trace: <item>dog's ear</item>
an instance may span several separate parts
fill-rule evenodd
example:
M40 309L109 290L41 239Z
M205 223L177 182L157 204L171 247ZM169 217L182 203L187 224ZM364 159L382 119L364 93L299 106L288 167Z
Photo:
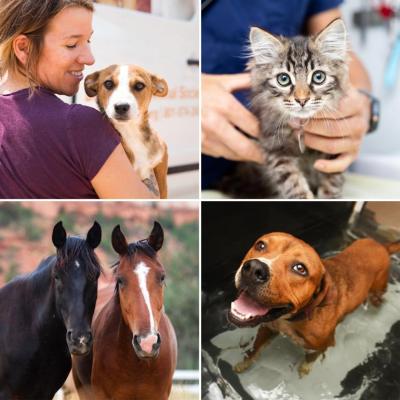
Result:
M97 95L98 91L98 81L100 74L99 70L89 75L85 78L84 85L85 90L86 94L90 97L93 97Z
M165 97L168 93L168 86L167 82L163 79L155 75L151 75L152 87L152 91L153 95L161 97Z

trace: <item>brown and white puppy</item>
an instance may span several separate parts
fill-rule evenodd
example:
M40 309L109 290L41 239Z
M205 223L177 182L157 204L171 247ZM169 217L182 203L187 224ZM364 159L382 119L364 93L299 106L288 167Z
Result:
M386 289L390 263L389 254L400 251L400 243L383 245L371 239L361 239L356 241L340 253L331 258L321 259L315 250L305 242L287 233L270 233L259 238L247 253L236 273L235 282L239 295L237 300L232 303L228 317L231 322L239 327L260 325L252 350L246 353L245 359L236 365L235 370L240 373L249 367L265 345L279 333L286 334L296 343L313 352L306 355L306 361L298 368L301 376L309 372L312 362L330 346L335 344L334 334L337 325L346 315L354 310L369 297L372 304L378 306Z
M168 154L166 144L156 132L149 125L148 109L152 96L165 97L168 92L168 86L166 81L138 66L132 65L112 65L104 69L88 75L85 80L85 92L90 97L97 96L97 102L100 109L109 119L120 135L123 147L134 168L138 173L142 180L151 191L162 198L167 198L167 184Z

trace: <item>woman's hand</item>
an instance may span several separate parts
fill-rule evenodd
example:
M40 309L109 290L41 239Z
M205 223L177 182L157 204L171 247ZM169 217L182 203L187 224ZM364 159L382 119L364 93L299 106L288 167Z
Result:
M133 168L126 155L121 144L119 144L111 154L95 177L93 178L91 182L99 198L106 199L153 199L155 197L147 188Z
M241 74L225 75L202 75L202 152L213 157L222 157L230 160L263 162L264 158L259 146L240 132L237 128L251 136L258 137L259 133L259 126L258 121L255 116L240 103L231 93L237 90L250 88L250 77L248 73Z

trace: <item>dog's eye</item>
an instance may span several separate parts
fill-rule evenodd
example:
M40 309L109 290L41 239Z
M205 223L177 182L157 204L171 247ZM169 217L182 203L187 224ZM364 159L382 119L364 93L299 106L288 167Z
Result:
M136 82L134 85L134 90L139 91L143 90L145 87L145 85L141 82Z
M262 251L266 249L266 245L265 242L261 241L258 241L255 246L255 249L258 251Z
M303 264L299 263L294 265L293 264L292 269L293 271L303 276L306 276L308 272L307 271L306 267Z
M108 90L109 90L113 89L114 85L113 81L111 80L106 80L104 83L104 87Z

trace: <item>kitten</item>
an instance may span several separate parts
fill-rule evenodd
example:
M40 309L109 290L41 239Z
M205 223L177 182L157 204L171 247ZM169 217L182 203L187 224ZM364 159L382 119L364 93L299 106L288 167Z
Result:
M248 189L252 189L252 197L301 198L340 198L343 182L343 173L325 174L314 169L313 164L318 159L329 158L328 155L304 147L302 129L292 129L289 125L290 121L305 124L316 112L322 112L328 117L337 107L339 99L343 96L348 81L346 29L342 20L337 19L316 36L287 38L274 36L258 28L252 28L250 34L250 47L252 58L248 64L251 75L252 89L251 109L260 121L261 133L260 143L266 155L266 165L246 164L242 170L247 168L247 176L245 192L249 193ZM248 181L250 169L253 182ZM244 194L236 191L242 198Z

